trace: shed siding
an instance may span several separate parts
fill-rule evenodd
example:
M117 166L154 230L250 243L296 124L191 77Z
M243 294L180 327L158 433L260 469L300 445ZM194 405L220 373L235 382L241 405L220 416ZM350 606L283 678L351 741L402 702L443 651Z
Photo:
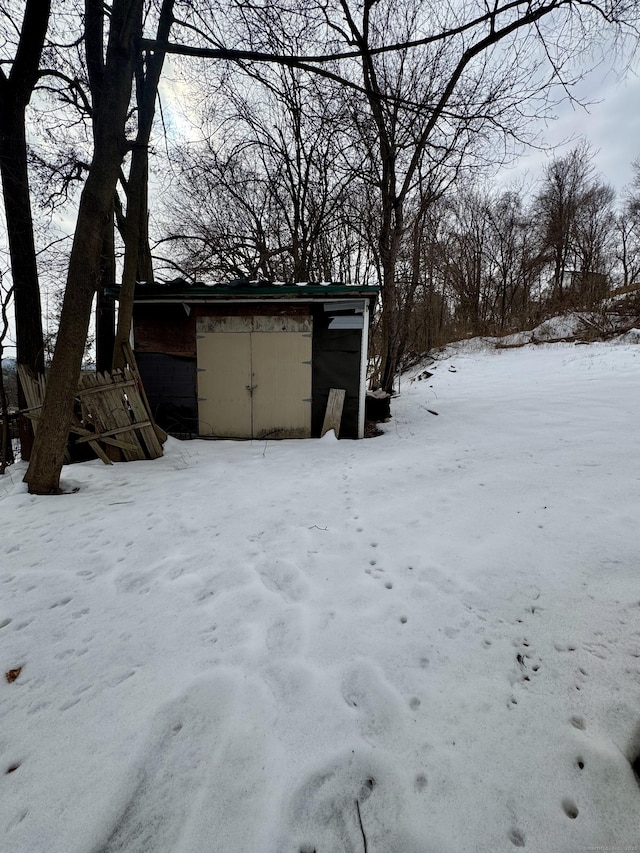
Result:
M175 356L162 353L149 353L136 350L136 358L145 389L156 423L171 434L195 435L198 431L198 413L196 387L196 359Z
M318 311L314 318L312 436L320 436L329 394L330 388L340 388L346 391L341 423L340 438L358 438L358 418L360 399L360 385L361 347L362 331L358 329L342 330L331 330L329 326L332 318L326 313Z
M136 352L150 352L192 358L196 358L195 319L192 313L188 316L181 304L162 304L158 305L134 305L133 326Z

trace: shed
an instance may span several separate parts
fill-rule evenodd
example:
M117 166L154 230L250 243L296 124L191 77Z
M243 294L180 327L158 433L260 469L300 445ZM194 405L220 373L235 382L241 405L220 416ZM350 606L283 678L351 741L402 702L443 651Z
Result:
M304 438L320 436L330 389L344 389L345 395L339 436L358 439L364 436L367 355L370 320L378 295L378 287L345 285L339 283L290 285L242 280L225 284L208 285L178 281L137 284L133 317L134 350L149 401L158 424L174 435L225 438Z

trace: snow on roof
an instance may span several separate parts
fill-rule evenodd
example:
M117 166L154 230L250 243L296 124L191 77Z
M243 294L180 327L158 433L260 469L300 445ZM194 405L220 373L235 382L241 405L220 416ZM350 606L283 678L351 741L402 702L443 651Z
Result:
M372 285L355 285L342 282L285 282L257 279L241 278L225 282L189 282L182 278L169 281L137 282L135 301L144 301L160 297L184 301L217 298L259 299L331 297L333 299L364 297L375 303L379 292L379 287ZM119 286L108 293L118 298Z

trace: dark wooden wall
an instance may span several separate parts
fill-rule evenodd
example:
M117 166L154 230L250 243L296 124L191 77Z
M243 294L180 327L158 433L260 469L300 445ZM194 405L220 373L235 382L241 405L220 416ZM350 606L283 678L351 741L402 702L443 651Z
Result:
M328 329L331 318L319 305L314 313L313 326L312 385L312 436L319 437L322 427L330 388L344 389L346 392L340 430L340 438L358 438L358 416L360 396L360 374L362 329L339 330Z

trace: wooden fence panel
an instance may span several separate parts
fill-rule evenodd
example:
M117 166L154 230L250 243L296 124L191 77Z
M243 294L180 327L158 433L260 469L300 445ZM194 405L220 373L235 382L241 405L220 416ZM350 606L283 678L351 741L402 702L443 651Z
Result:
M71 428L76 444L88 443L101 460L107 465L123 457L128 461L157 458L163 455L162 446L152 418L140 393L141 385L139 377L127 369L126 375L119 371L112 373L86 373L81 375L77 396L80 406L79 416L75 417ZM31 420L35 431L44 399L45 387L45 377L36 377L27 369L20 365L19 376L29 408L25 413Z

